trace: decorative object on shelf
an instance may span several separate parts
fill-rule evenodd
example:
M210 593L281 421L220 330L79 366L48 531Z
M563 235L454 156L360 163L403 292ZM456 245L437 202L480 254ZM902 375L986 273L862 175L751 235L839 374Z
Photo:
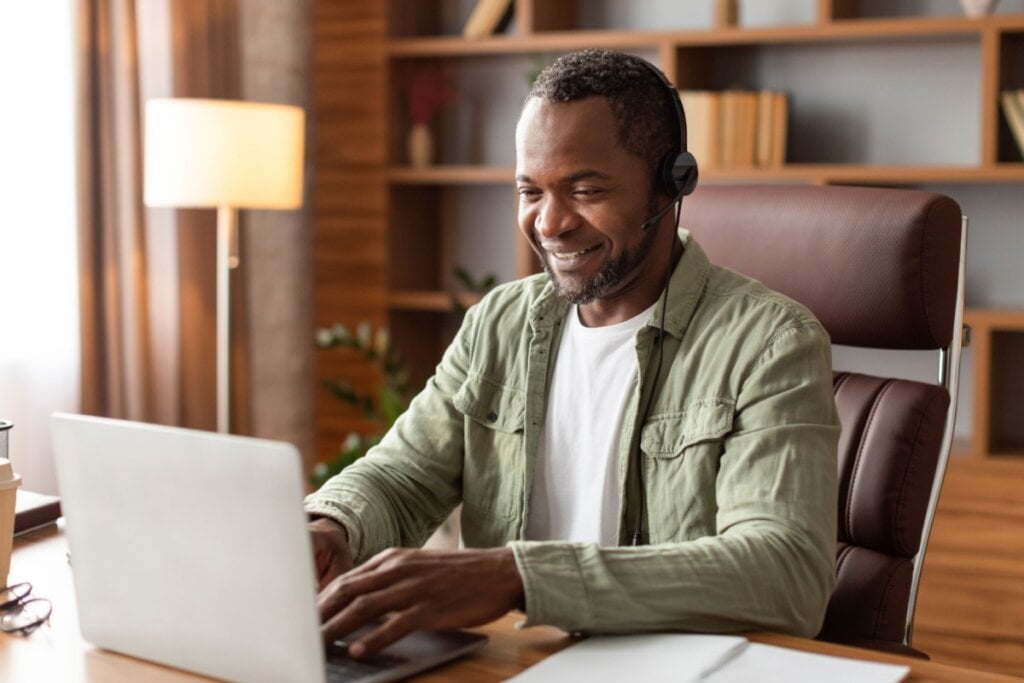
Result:
M998 4L998 0L960 0L961 6L966 16L971 17L980 17L992 14L996 5Z
M407 145L409 162L411 166L421 168L431 165L435 157L433 134L429 126L422 123L415 123L410 127Z
M714 11L714 24L716 28L731 27L735 27L739 22L739 4L738 0L715 0Z
M426 167L434 162L434 144L431 126L436 116L443 107L457 99L457 90L450 84L439 64L422 65L411 72L405 82L411 126L408 134L407 149L409 164L415 167Z
M224 433L230 432L229 359L230 318L229 274L239 263L237 208L292 209L302 207L305 110L295 106L209 99L165 98L146 101L144 201L148 207L217 208L217 291L216 302L217 431Z
M1024 157L1024 90L1006 90L1001 92L1000 97L1003 113L1023 159Z
M318 463L311 475L311 482L318 486L364 455L370 448L378 443L384 434L409 405L407 363L400 353L393 348L390 334L387 328L381 327L374 331L371 325L364 321L358 325L353 336L345 326L340 324L318 330L316 334L316 344L323 349L340 348L353 349L378 368L381 380L376 389L365 393L358 391L349 380L335 379L324 380L322 384L333 396L357 409L375 428L365 433L350 432L332 462Z
M513 13L513 5L512 0L478 0L463 28L463 37L469 39L476 39L483 38L504 30L511 21Z

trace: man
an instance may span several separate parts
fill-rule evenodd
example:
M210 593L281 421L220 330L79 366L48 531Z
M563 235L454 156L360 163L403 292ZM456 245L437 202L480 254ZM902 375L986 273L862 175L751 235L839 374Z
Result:
M306 499L320 580L324 638L339 638L372 619L386 620L351 646L354 657L377 650L410 631L484 624L516 607L525 611L527 625L546 623L571 631L614 632L667 630L728 631L761 628L813 636L819 628L835 577L837 416L834 409L828 336L804 308L735 273L711 265L693 239L678 229L674 199L657 179L661 159L680 150L680 124L666 84L640 59L604 50L565 55L541 73L524 105L516 133L519 224L547 272L497 288L471 311L430 381L378 447ZM444 552L415 549L461 501L465 551Z

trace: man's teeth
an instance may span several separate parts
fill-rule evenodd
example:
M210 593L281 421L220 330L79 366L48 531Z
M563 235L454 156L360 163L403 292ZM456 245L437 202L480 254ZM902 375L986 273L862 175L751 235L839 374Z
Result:
M557 259L564 260L569 260L593 250L597 248L597 246L593 246L578 251L570 252L551 252Z

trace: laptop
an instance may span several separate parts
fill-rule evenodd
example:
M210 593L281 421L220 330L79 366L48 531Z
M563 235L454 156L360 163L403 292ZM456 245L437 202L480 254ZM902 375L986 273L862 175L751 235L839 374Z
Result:
M304 490L300 455L293 445L273 441L69 414L53 414L52 431L58 478L82 636L99 647L216 678L249 682L394 681L466 654L486 643L486 636L460 631L414 633L370 659L354 660L346 656L344 642L324 647L319 630L314 562L302 502Z

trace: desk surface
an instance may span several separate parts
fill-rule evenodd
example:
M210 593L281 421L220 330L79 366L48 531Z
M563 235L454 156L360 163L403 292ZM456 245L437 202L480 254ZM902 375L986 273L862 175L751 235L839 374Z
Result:
M125 682L143 680L154 683L204 681L208 679L95 648L82 640L78 630L70 568L66 560L66 541L58 527L53 526L16 539L9 582L31 581L35 595L49 598L53 604L51 623L25 638L0 634L0 680L9 681ZM538 627L517 631L513 626L519 617L510 614L480 629L491 637L488 645L476 654L417 678L421 681L439 682L444 681L487 682L503 680L572 643L572 639L553 627ZM776 634L750 634L751 640L809 651L877 661L908 664L912 669L908 681L954 683L996 683L1022 680L1004 676Z

